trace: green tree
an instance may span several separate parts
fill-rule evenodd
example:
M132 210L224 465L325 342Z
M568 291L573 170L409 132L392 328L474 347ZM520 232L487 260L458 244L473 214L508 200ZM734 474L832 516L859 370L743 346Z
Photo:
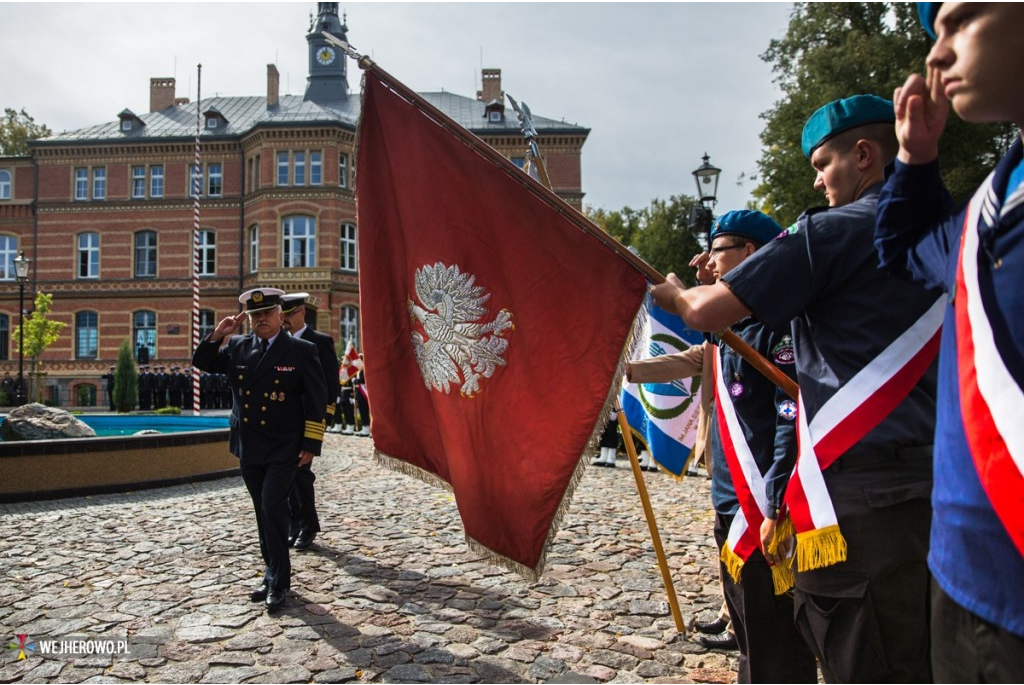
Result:
M795 3L785 37L771 41L762 59L771 64L783 96L762 118L766 123L761 135L763 146L759 163L761 184L754 190L757 207L788 227L804 209L825 203L823 195L813 189L814 172L800 147L801 131L809 115L828 101L866 92L889 98L911 72L921 72L931 43L918 24L914 3ZM978 126L965 124L952 113L940 146L944 178L954 197L961 200L974 190L1012 141L1013 129L1005 125Z
M28 320L24 322L24 355L37 362L40 355L59 338L60 331L68 324L63 322L51 321L47 317L52 307L53 295L40 292L35 297L35 308ZM14 330L12 335L15 343L15 350L19 351L22 325L20 324Z
M126 339L120 345L115 373L113 391L113 400L115 409L121 413L130 413L136 405L138 397L138 372L133 355L133 348L130 340Z
M53 133L45 124L36 124L35 120L23 109L19 112L11 108L5 108L3 118L0 122L0 156L23 156L29 154L28 141L49 136Z
M638 210L626 207L619 211L611 211L586 207L586 213L591 220L623 244L635 248L641 257L662 274L672 272L687 273L689 260L702 249L689 228L689 216L691 208L696 205L696 200L687 196L672 196L668 200L654 199L648 207Z

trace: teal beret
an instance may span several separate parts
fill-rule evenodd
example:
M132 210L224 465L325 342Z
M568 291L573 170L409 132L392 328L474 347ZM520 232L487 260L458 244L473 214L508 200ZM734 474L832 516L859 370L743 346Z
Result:
M927 34L934 40L937 38L934 26L936 18L942 3L936 2L916 2L919 21Z
M766 244L783 233L783 228L776 222L766 215L758 211L746 210L736 210L724 214L716 219L712 227L711 240L721 235L735 235L743 237L762 245Z
M871 123L895 123L895 116L892 101L873 95L858 95L830 102L817 110L808 120L803 129L801 142L804 154L809 158L815 149L832 137L847 130Z

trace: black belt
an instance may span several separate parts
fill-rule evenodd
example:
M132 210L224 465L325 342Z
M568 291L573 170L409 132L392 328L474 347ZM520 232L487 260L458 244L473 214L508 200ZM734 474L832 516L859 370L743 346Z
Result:
M845 453L829 466L829 470L837 471L854 468L866 468L901 461L905 462L922 459L931 459L933 452L933 444L912 446L869 448Z

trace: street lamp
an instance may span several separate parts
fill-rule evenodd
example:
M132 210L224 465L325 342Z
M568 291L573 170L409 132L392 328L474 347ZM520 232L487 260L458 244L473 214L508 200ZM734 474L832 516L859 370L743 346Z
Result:
M697 186L697 199L700 204L691 208L690 219L690 230L699 236L704 236L707 241L707 247L710 247L710 233L713 221L713 210L717 202L717 189L721 169L710 164L708 155L706 151L702 159L702 165L692 172Z
M25 403L25 386L23 373L24 359L24 294L25 284L28 279L31 260L24 257L24 251L21 251L18 256L13 260L17 279L19 286L19 364L18 383L16 391L15 405L20 406Z

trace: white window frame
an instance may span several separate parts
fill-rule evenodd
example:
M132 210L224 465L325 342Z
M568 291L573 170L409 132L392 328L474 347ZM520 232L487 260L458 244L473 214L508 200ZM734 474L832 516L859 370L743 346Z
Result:
M350 222L343 222L340 227L340 251L339 268L343 271L352 272L356 272L358 268L358 250L357 229L355 224Z
M309 156L310 154L310 171L309 176L310 186L321 186L323 183L323 176L322 151L310 151Z
M345 305L340 309L339 324L340 339L342 343L346 348L350 339L358 350L360 346L359 311L358 306L352 305Z
M146 196L146 167L143 165L136 165L132 167L132 199L144 199Z
M306 167L305 162L306 156L304 151L296 151L292 153L293 159L292 165L293 177L293 185L298 187L306 185Z
M75 349L75 359L97 359L98 355L99 339L98 340L99 317L98 312L91 310L83 310L75 313L75 337L74 341ZM92 315L92 326L81 326L81 318L84 315ZM82 337L83 333L87 333L87 339L83 342Z
M17 237L9 235L0 235L0 281L12 281L16 280L16 272L14 264L14 260L19 254Z
M249 227L249 239L250 257L249 261L250 273L256 273L259 269L259 227L257 223Z
M162 198L164 195L164 169L163 165L154 165L149 168L150 180L150 198Z
M7 200L11 199L12 193L12 173L8 170L4 169L0 169L0 200Z
M316 266L316 218L306 215L294 215L283 218L282 227L282 267L287 268L311 268Z
M276 186L289 186L289 152L277 152L275 182Z
M100 244L100 234L95 232L84 232L77 235L76 269L76 280L91 280L99 278Z
M344 188L348 188L348 155L345 153L339 153L339 187Z
M92 200L106 200L106 167L97 167L92 170L93 177L92 182Z
M87 167L76 167L75 173L74 199L77 201L87 201L89 198L89 171Z
M198 257L198 276L216 276L216 236L215 231L207 229L199 230Z
M207 165L207 194L211 197L221 197L223 194L223 165L220 163L211 163Z
M133 273L135 278L155 278L157 275L158 261L158 237L156 231L148 229L138 231L134 234L133 243ZM152 265L152 272L140 273L140 252L145 251L147 255L151 255L151 259L146 259L143 263ZM142 236L152 236L152 244L148 244L140 246L139 241Z

